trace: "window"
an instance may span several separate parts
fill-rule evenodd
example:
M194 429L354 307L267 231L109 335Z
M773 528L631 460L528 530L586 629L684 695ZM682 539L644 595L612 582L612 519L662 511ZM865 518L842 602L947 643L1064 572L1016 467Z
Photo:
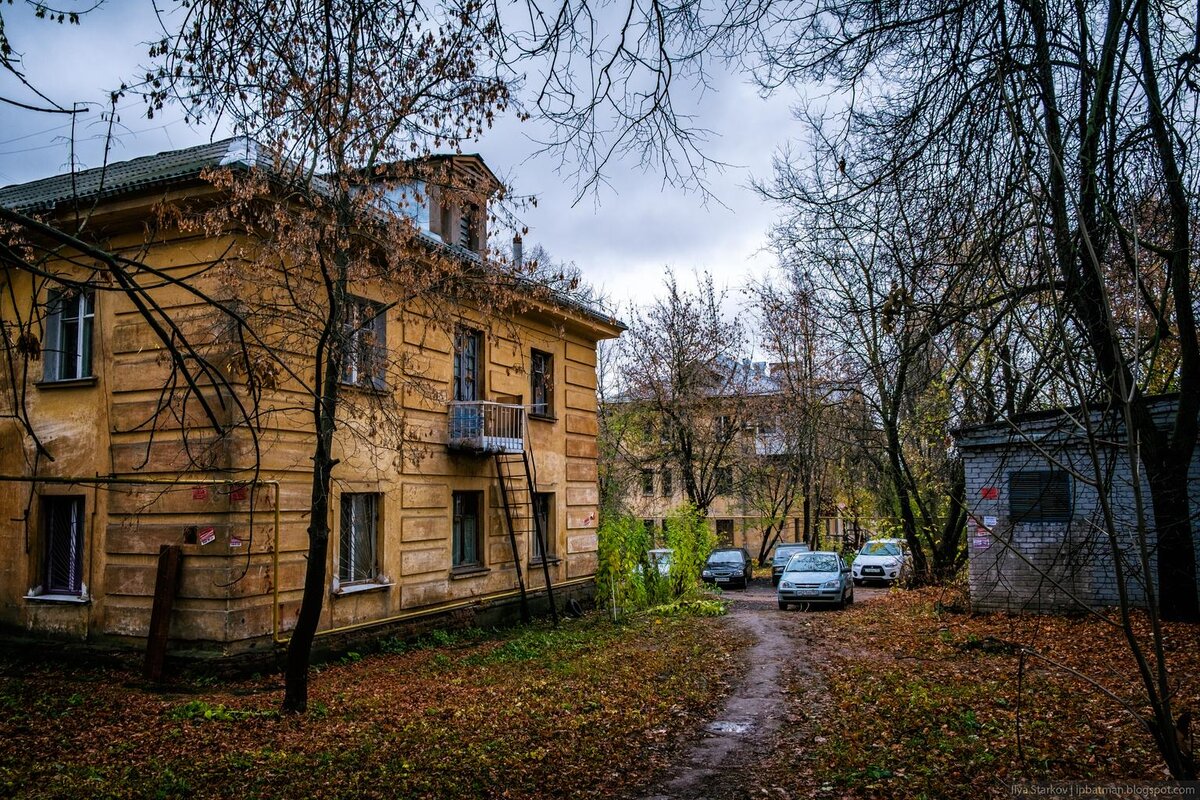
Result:
M378 495L369 493L344 493L341 497L341 516L338 578L341 586L372 581L378 576L377 546L378 518Z
M653 470L645 469L640 473L642 492L644 496L652 496L654 493L654 474Z
M42 503L45 550L42 574L42 594L81 596L83 591L83 497L44 497Z
M453 538L452 567L482 566L481 551L481 523L480 518L481 492L454 492L452 501L453 511L453 519L452 534Z
M733 475L732 468L728 466L718 466L715 472L716 494L723 496L733 494Z
M342 383L381 390L385 387L384 379L386 372L386 315L378 304L359 298L348 298L343 326L345 347Z
M1068 473L1059 470L1012 472L1009 477L1009 492L1010 518L1012 522L1065 522L1070 520L1071 510L1070 482Z
M734 537L734 521L731 519L718 519L716 522L716 532L718 544L726 546L732 546Z
M466 249L474 251L478 250L478 240L476 228L476 221L478 217L475 207L469 204L464 204L460 210L458 233L456 243Z
M92 347L95 305L94 292L64 291L49 292L44 348L45 354L44 381L61 381L92 377Z
M482 386L480 378L480 359L482 352L482 335L480 331L461 328L456 333L453 370L454 401L477 401L482 399Z
M654 519L643 519L643 527L649 541L654 543L656 536L656 523Z
M730 416L720 416L715 419L715 430L718 440L722 440L731 436L734 430L733 418Z
M663 497L670 497L674 494L673 479L673 474L672 470L668 468L664 468L661 473L661 493Z
M549 417L553 415L553 355L537 350L532 350L530 362L531 390L531 404L530 413L537 416Z
M556 556L554 519L553 515L554 493L534 493L534 511L541 534L545 539L547 553L552 561ZM538 537L536 529L532 538L532 545L533 561L539 563L542 559L541 539Z

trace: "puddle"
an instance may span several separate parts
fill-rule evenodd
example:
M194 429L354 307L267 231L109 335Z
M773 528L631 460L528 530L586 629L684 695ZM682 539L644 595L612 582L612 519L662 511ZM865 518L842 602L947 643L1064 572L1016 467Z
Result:
M722 734L743 734L749 732L754 723L749 722L725 721L716 721L706 726L706 730L713 733Z

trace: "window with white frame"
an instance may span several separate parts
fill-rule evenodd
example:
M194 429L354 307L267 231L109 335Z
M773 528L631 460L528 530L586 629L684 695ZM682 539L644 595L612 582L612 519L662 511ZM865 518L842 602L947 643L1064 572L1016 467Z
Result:
M42 497L43 531L44 541L41 594L46 595L79 596L83 593L84 507L83 497L75 496Z
M344 351L342 383L379 390L385 389L387 349L386 344L386 314L380 305L361 298L349 298L346 305L343 329L345 352Z
M44 381L61 381L92 377L92 345L94 329L95 295L90 291L61 290L49 292L45 325L44 350Z
M378 576L377 542L378 538L378 493L342 493L341 498L341 517L338 570L337 575L340 586L344 586L374 581Z

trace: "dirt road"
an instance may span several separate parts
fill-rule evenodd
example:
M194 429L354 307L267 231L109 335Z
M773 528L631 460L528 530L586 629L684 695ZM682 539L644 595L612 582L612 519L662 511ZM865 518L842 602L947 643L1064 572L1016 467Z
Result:
M775 593L768 580L757 580L745 592L731 591L725 595L733 601L727 621L752 634L756 641L746 654L749 664L744 678L728 699L718 718L709 723L698 739L644 797L648 800L732 800L758 796L785 798L793 796L772 781L774 771L781 768L779 756L783 744L791 752L813 735L811 720L821 711L824 689L819 668L821 653L806 632L835 610L779 611ZM867 602L888 590L856 586L855 603ZM802 764L784 763L783 768L804 770ZM789 685L802 688L794 692L787 690Z

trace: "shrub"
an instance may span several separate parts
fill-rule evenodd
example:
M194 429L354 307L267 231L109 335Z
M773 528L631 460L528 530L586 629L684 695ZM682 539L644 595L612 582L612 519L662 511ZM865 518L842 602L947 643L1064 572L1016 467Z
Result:
M716 542L715 535L707 522L692 505L685 503L671 512L665 520L667 546L673 550L670 580L673 597L690 597L697 594L701 586L701 571Z
M646 552L649 548L649 537L640 519L629 516L614 516L605 519L598 531L597 601L617 613L646 607L649 600L647 589L647 578L650 568L646 561Z

